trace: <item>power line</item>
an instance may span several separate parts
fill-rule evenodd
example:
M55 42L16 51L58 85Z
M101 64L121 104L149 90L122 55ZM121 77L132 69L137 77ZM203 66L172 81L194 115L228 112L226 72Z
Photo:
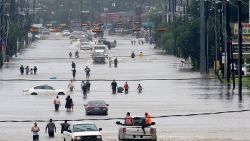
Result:
M206 77L202 78L198 77L200 78L153 78L137 79L115 79L116 82L117 81L152 81L156 80L161 81L174 81L191 80L207 80L216 79L212 77ZM69 81L73 79L17 79L13 78L15 79L0 79L0 81ZM91 79L88 81L113 81L114 79ZM79 79L77 80L77 79L73 81L81 81L84 79Z
M186 114L178 114L170 115L154 116L150 118L154 118L157 119L162 118L179 117L192 117L197 116L214 115L227 114L234 113L238 113L249 112L250 110L250 109L246 109L244 110L233 110L227 111L211 112L196 113ZM97 118L82 119L66 120L69 121L90 121L88 120L95 121L99 121L116 120L122 120L125 118L116 117L118 118L101 118L103 119ZM43 120L40 119L36 120L0 120L0 123L8 123L25 122L48 122L48 120ZM66 121L61 119L59 120L52 120L56 122L61 121Z

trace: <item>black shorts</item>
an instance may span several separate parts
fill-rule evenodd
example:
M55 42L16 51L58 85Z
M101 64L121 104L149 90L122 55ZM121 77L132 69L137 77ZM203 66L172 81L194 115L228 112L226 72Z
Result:
M38 141L39 139L39 135L33 135L33 141Z
M48 132L49 136L50 137L54 137L54 131L50 132Z

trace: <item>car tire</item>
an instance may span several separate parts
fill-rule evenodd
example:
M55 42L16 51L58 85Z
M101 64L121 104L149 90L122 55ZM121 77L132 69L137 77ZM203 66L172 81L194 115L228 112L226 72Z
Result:
M59 92L58 95L65 95L65 93L63 92Z
M66 141L65 137L64 140L65 141Z
M108 115L108 111L104 113L104 115Z
M30 94L32 95L36 95L38 94L34 92L32 93Z

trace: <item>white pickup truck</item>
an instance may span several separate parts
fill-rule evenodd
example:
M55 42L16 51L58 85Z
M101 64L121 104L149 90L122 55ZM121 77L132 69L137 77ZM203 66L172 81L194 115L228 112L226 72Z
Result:
M103 129L101 128L98 129L94 123L90 122L81 122L79 123L74 123L69 126L67 130L63 132L63 135L64 141L103 141L102 138L102 136L100 132Z
M127 126L118 121L117 120L116 124L120 125L118 136L118 140L121 141L145 141L143 140L150 141L157 141L157 139L156 128L149 126L144 128L145 130L145 134L142 129L143 122L144 124L145 118L143 117L134 117L133 120L133 125L131 126ZM155 123L153 121L151 125L155 125Z

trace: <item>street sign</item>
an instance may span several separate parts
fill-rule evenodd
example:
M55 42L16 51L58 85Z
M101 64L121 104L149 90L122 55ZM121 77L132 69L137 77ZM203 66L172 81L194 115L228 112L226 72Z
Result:
M166 28L162 27L158 28L158 31L161 32L165 32L166 30Z
M59 24L62 26L66 26L66 24Z
M52 24L47 24L48 27L52 27Z
M82 26L90 26L90 24L86 23L82 23Z
M242 45L242 52L245 53L250 53L250 43L248 42L243 42ZM233 51L234 53L238 53L239 48L238 47L238 43L232 43Z
M250 35L250 24L248 23L242 23L242 34L245 35ZM238 24L236 23L234 23L234 34L238 34Z
M133 28L133 31L140 31L140 29L138 28Z
M33 32L38 32L38 28L36 27L31 27L30 30L30 32L35 33Z
M92 32L102 32L102 30L100 29L93 29Z

